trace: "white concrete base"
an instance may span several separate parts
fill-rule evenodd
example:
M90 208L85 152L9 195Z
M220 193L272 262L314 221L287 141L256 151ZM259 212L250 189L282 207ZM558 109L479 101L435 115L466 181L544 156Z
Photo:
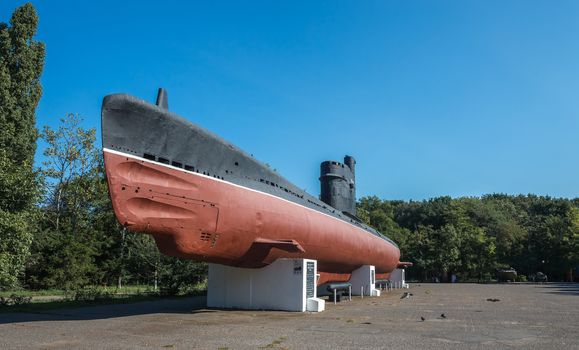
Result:
M402 267L402 269L397 269L392 272L390 277L390 281L393 283L396 288L409 288L409 285L405 283L405 271Z
M313 312L321 312L325 310L325 300L315 297L317 298L308 298L306 304L307 304L306 309L306 311Z
M209 263L207 307L249 309L259 309L293 311L303 312L311 308L315 311L323 311L326 304L316 300L316 287L317 261L308 259L280 259L267 266L259 269L239 268ZM308 299L313 299L308 305Z
M380 291L375 288L375 267L372 265L365 265L352 272L350 282L352 285L352 295L356 295L358 296L362 295L362 291L364 296L380 296Z

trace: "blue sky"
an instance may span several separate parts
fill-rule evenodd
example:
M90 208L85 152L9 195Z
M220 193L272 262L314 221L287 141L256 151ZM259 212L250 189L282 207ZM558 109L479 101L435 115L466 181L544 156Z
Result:
M346 153L357 157L358 196L375 195L387 199L424 199L437 196L478 196L486 193L535 194L568 197L579 197L579 1L252 1L45 1L33 1L41 19L37 38L47 44L47 57L42 81L44 93L37 112L38 125L56 125L59 118L70 112L82 114L86 125L100 128L100 104L104 95L123 91L154 102L157 86L168 88L170 109L193 122L216 133L275 168L296 185L318 195L319 162L328 159L341 160ZM25 1L0 1L0 21L7 21L13 10Z

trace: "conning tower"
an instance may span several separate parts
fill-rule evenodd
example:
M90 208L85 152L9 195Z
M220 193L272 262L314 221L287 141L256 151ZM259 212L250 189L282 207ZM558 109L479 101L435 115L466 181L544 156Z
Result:
M327 204L347 214L356 216L356 202L355 179L355 159L350 156L344 156L344 163L333 161L325 161L321 163L320 170L320 176L321 190L320 199Z

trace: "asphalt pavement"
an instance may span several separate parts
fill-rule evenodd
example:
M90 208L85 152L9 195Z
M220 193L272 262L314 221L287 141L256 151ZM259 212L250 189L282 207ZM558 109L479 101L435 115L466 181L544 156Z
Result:
M541 285L523 284L412 284L409 290L395 290L376 298L356 298L336 304L326 303L326 311L319 313L299 313L268 311L251 311L206 309L204 297L160 300L130 304L105 305L29 313L0 313L0 349L276 349L514 349L579 349L579 284L551 284ZM409 298L401 298L404 292L413 293Z

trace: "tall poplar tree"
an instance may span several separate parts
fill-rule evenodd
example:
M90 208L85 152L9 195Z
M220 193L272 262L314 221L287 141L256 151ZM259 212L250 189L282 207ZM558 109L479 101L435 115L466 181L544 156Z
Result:
M38 189L37 178L33 165L36 147L37 131L35 127L35 111L41 96L42 90L39 79L44 65L45 48L43 43L34 40L38 23L38 17L33 6L29 3L15 9L9 24L0 23L0 289L16 287L29 253L32 238L29 215L33 207Z

